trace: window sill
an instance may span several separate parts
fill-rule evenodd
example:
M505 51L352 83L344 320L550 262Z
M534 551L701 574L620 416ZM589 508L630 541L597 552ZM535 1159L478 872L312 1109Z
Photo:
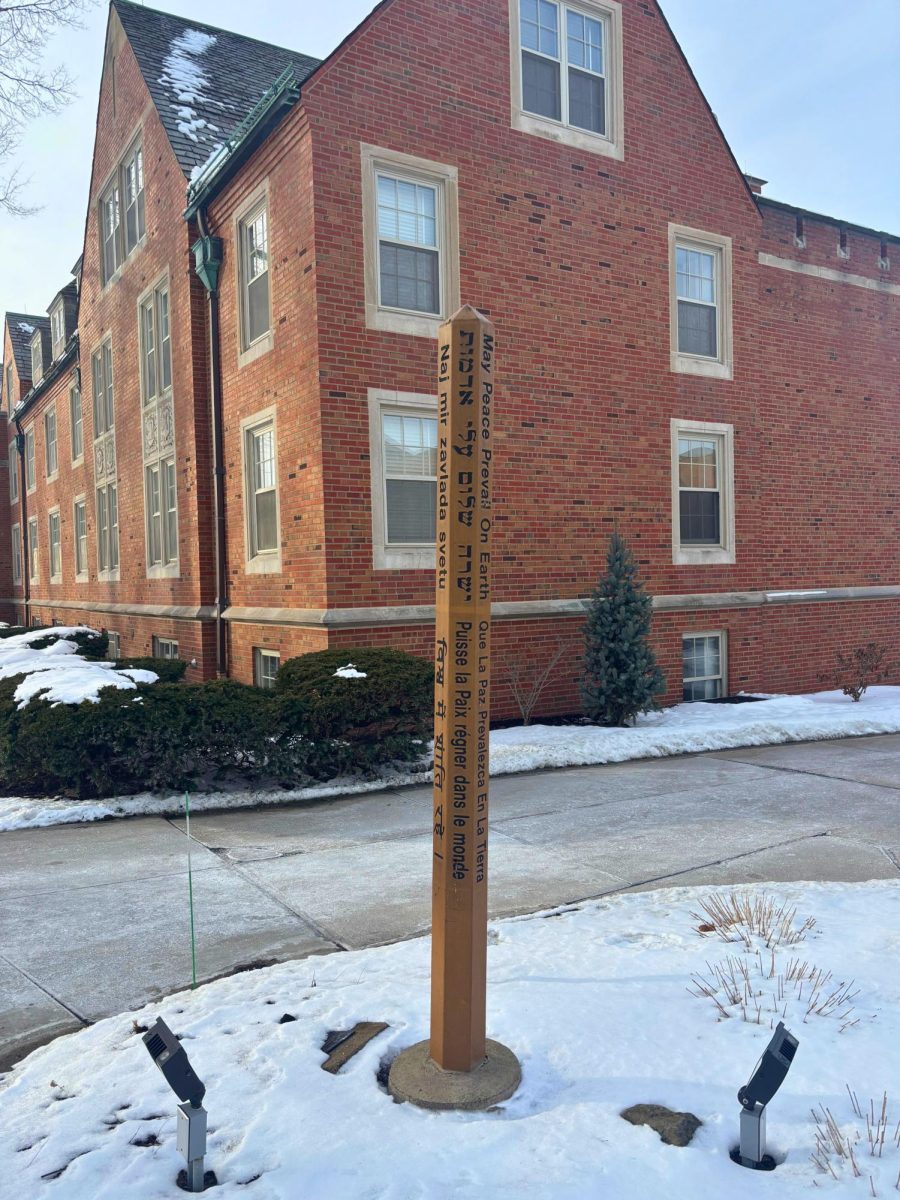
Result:
M731 363L672 352L671 369L674 373L689 374L710 378L731 380L733 376Z
M146 579L172 579L180 577L180 566L178 562L170 564L151 566L146 569Z
M436 558L434 546L415 547L404 549L395 546L387 547L375 546L373 550L373 566L375 570L434 570Z
M51 475L47 475L45 479L45 484L50 484L55 483L58 479L58 471Z
M736 561L735 549L720 547L690 547L674 546L673 551L673 565L679 566L696 565L702 566L709 565L733 565Z
M239 351L238 358L238 368L245 367L273 349L274 343L274 333L270 328L268 332L246 349Z
M62 574L58 576L50 576L49 582L51 586L59 586L63 584L63 579Z
M380 331L434 339L438 337L439 329L446 319L439 315L418 314L385 308L371 304L366 304L366 324L368 328Z
M89 583L89 574L85 572L83 573L76 573L75 578L76 583Z
M99 582L118 583L120 580L120 572L118 568L114 570L106 571L98 571L97 580Z
M520 109L514 109L512 120L512 128L523 133L539 136L557 143L623 161L625 156L623 145L604 136L547 119Z
M245 574L280 574L282 569L280 552L266 555L260 555L245 561Z
M84 455L76 459L72 460L71 465L73 469L84 466Z

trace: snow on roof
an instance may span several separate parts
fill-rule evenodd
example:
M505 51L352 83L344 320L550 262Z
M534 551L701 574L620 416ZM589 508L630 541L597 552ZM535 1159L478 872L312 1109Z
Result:
M198 60L217 42L216 36L189 27L172 40L169 52L163 61L163 72L159 80L161 84L171 89L175 101L172 106L177 118L177 128L193 140L198 142L197 131L206 128L217 132L218 127L199 115L193 105L199 103L207 106L212 102L207 92L210 76Z
M23 332L29 335L34 334L35 327L25 322L18 322L18 328Z

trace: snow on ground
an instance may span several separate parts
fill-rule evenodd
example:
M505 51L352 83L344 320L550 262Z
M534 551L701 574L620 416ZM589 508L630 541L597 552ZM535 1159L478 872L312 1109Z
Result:
M99 692L103 687L114 687L124 690L134 690L139 682L153 683L159 678L155 672L135 669L116 670L116 663L86 659L79 654L76 643L67 639L67 635L90 632L85 626L34 629L0 641L0 680L21 674L28 676L16 687L14 698L21 709L36 695L42 694L44 700L52 704L97 701ZM32 643L46 638L50 633L61 639L43 649L34 649ZM0 800L0 813L4 802Z
M872 687L858 704L836 691L796 696L775 696L763 702L736 704L687 703L640 717L635 728L609 729L587 725L559 726L536 725L492 731L490 739L491 775L498 775L547 768L599 764L755 745L900 732L900 686ZM0 831L133 815L178 814L184 807L183 793L143 794L96 802L0 797ZM355 794L429 781L432 775L424 770L414 774L403 768L384 771L376 780L336 779L324 785L286 790L260 788L192 794L191 808L197 811L286 803Z
M41 1048L0 1080L0 1200L34 1197L68 1200L148 1200L177 1195L173 1180L183 1164L175 1148L174 1098L133 1028L162 1016L180 1036L207 1090L210 1132L207 1164L219 1177L215 1197L255 1200L589 1200L804 1199L845 1200L894 1196L900 1158L893 1136L900 1110L900 977L900 883L887 883L758 885L741 891L754 897L768 893L796 908L795 928L811 915L817 923L801 943L774 950L774 977L760 977L759 961L769 970L773 955L754 937L750 947L697 933L698 902L710 889L676 889L613 897L572 909L491 923L488 952L488 1034L510 1046L520 1059L524 1077L517 1095L490 1113L431 1113L394 1103L375 1081L381 1061L428 1035L429 939L313 958L232 977L107 1020ZM769 1175L737 1167L727 1157L738 1136L738 1087L749 1078L779 1016L800 1041L791 1071L768 1111L768 1147L781 1164ZM724 1020L710 1000L689 994L692 977L731 958L745 965L764 1008L760 1023L745 1022L734 1004ZM788 982L776 1015L770 998L795 958L832 974L823 991L852 980L855 996L834 1015L805 1015L808 1005ZM620 1111L642 1101L694 1112L704 1123L687 1148L665 1146L652 1130L623 1122ZM333 1076L320 1070L324 1035L361 1020L384 1020L391 1026ZM811 1163L817 1132L811 1109L828 1108L846 1137L854 1138L860 1177L834 1153L828 1158L836 1178ZM888 1131L881 1157L871 1157L864 1120L853 1115L847 1084L866 1110L888 1093Z

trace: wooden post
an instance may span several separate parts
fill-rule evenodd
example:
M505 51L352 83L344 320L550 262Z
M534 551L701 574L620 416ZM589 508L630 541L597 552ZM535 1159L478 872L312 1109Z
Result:
M491 429L494 394L494 332L490 321L466 305L440 328L438 343L438 442L436 563L435 734L433 808L432 965L430 1039L407 1048L392 1063L388 1085L395 1098L433 1109L486 1109L512 1096L522 1079L516 1055L500 1043L485 1038L487 927L491 589L491 472L493 451Z
M436 643L432 941L431 1058L443 1070L470 1071L485 1059L485 1020L488 833L491 586L491 426L493 402L494 334L491 323L470 307L462 308L439 332L436 578Z

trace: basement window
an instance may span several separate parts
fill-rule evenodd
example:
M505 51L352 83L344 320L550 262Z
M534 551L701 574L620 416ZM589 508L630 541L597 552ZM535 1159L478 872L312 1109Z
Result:
M688 701L701 701L719 698L725 694L725 633L704 633L684 635L682 640L683 654L683 700Z

